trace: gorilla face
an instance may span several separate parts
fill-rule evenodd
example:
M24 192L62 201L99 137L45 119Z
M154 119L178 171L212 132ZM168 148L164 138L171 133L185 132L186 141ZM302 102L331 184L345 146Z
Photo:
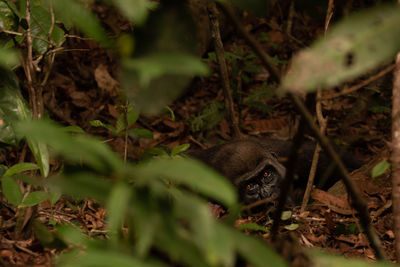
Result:
M283 177L278 173L274 167L269 165L265 167L261 173L257 176L241 184L239 189L240 199L244 204L249 204L259 200L272 197L280 192L280 188L281 182Z

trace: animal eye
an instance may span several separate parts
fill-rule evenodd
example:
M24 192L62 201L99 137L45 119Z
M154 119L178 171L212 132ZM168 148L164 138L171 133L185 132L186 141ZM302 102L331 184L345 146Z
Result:
M271 174L271 172L264 172L263 177L266 178L270 176Z

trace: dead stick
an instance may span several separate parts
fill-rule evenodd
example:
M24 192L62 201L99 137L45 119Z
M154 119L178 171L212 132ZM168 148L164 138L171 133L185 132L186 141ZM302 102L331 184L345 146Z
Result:
M392 171L392 191L393 213L393 223L395 235L395 243L394 245L396 254L397 262L400 262L400 53L398 53L396 61L396 68L394 74L392 104L392 151L391 155Z
M225 105L227 116L234 138L240 138L241 134L239 127L239 123L237 118L234 112L234 107L232 95L229 78L228 72L224 55L224 49L220 34L219 24L218 17L218 12L216 8L215 3L210 2L208 6L208 11L210 19L211 25L211 30L214 41L214 44L217 60L219 67L224 95Z

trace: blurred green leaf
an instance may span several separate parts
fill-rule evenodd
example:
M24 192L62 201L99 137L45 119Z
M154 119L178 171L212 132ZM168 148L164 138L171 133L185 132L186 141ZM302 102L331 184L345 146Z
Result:
M49 192L49 195L50 203L53 205L59 200L62 195L60 191L59 190L55 191L57 190L53 190Z
M21 203L23 196L20 189L19 184L11 177L5 176L1 178L2 186L2 192L7 199L12 205L16 207Z
M174 156L178 154L187 150L190 146L190 144L186 143L184 144L178 145L173 147L171 152L171 156Z
M130 255L117 252L110 250L96 250L93 249L86 251L86 253L77 253L77 251L69 252L62 254L60 257L58 266L63 267L74 267L78 266L83 267L91 267L95 266L102 267L130 267L134 266L147 267L164 267L168 265L158 262L154 260L147 261L130 256Z
M29 147L37 162L40 168L41 173L43 177L47 177L49 173L50 167L50 165L49 160L50 162L49 154L47 146L44 142L35 140L32 139L30 135L26 135L26 139Z
M176 215L188 222L191 233L190 236L193 241L203 254L206 261L212 266L230 266L234 261L234 247L226 236L224 231L217 226L218 223L211 214L207 201L198 197L198 196L181 191L172 188L171 191L176 202ZM225 237L224 243L219 240L224 237Z
M267 245L254 237L248 236L246 234L236 231L232 228L231 234L234 239L234 241L240 255L247 260L247 261L255 266L266 267L271 266L275 267L282 266L288 266L274 250L266 246Z
M56 18L66 25L74 24L85 34L101 44L108 46L110 45L110 42L96 17L90 12L81 4L77 1L73 0L65 0L61 1L53 0L46 0L49 5L53 5L54 10Z
M35 170L39 169L38 165L33 163L29 163L23 162L14 165L8 169L4 175L5 176L11 176L17 173L20 173L26 171Z
M52 179L48 181L48 185L54 190L60 191L71 196L79 198L91 198L95 199L100 203L105 203L108 196L112 187L112 185L110 181L99 177L93 173L85 172L78 172L76 173L70 174L63 176Z
M154 8L156 3L153 2L148 0L132 0L128 1L124 0L112 0L112 1L120 10L126 17L128 19L138 25L142 24L145 20L151 8Z
M129 129L129 136L131 136L133 138L142 138L153 139L153 133L150 131L146 129L142 128L132 128L134 129Z
M63 128L50 121L39 120L41 121L25 121L17 123L17 131L22 135L27 135L32 140L45 143L51 146L57 154L64 156L68 161L79 163L85 163L97 170L104 173L121 169L123 165L123 163L106 144L102 143L101 141L89 136L83 135L72 136Z
M2 47L4 48L0 48L0 67L7 69L10 69L17 66L19 64L19 60L17 51L13 49Z
M20 207L27 207L34 206L43 202L50 198L49 197L49 196L46 192L42 191L35 191L28 194L19 206Z
M114 135L118 132L115 127L109 124L106 124L104 123L99 120L93 120L89 122L91 126L96 127L100 127L110 130Z
M137 27L135 30L135 52L132 58L122 60L123 72L121 78L122 86L125 90L128 97L142 113L149 114L154 114L160 111L181 93L193 78L194 75L204 75L208 73L207 66L201 63L199 52L199 43L197 33L197 28L191 15L186 5L182 5L181 1L162 1L154 12L151 12L148 20L144 27Z
M185 185L196 191L204 194L222 203L228 207L233 206L237 201L237 196L236 191L232 184L218 173L202 163L191 159L175 158L177 159L156 159L144 164L141 164L135 167L135 177L137 177L136 183L146 183L152 180L152 179L167 178L174 182Z
M14 13L7 3L3 1L1 1L0 4L0 28L4 30L14 30L14 29L16 26L16 18Z
M85 242L86 238L82 232L76 227L68 225L62 225L57 227L57 234L65 243L70 244L76 246L81 245Z
M383 174L390 166L391 165L387 162L389 161L384 160L375 165L371 172L372 178L375 178Z
M45 246L46 246L51 243L55 240L55 237L53 233L49 231L47 227L38 221L36 219L33 224L34 234L35 232L35 237Z
M270 233L270 230L267 228L256 223L246 223L238 226L237 229L242 230L240 229L244 229L256 231L262 231L266 233Z
M108 200L107 207L108 214L107 217L108 224L108 228L110 235L111 241L114 247L117 248L120 241L118 237L120 233L126 214L131 193L131 188L127 184L123 183L119 183L114 185L112 189Z
M127 59L122 62L124 68L133 72L137 72L139 85L147 87L152 79L158 78L164 75L201 75L203 76L209 73L208 67L198 58L189 54L179 53L159 53L151 54L141 58Z
M293 60L291 68L282 81L282 87L284 90L293 91L315 90L320 87L325 88L333 87L367 72L392 60L395 54L399 51L400 43L400 5L393 4L391 5L384 5L350 15L332 27L328 32L326 38L322 37L311 46L311 48L301 51Z

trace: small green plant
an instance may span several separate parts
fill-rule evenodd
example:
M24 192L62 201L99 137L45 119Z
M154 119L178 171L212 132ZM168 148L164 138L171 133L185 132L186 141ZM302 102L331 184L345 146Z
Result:
M191 130L192 132L203 131L209 130L215 127L224 117L225 116L224 111L224 107L222 103L218 102L211 102L213 103L209 103L205 106L200 114L196 116L192 116L192 118L190 122L191 126Z
M97 127L102 127L107 129L111 131L114 136L119 136L119 137L124 135L126 130L128 131L128 135L134 138L147 138L152 139L153 137L152 132L146 129L142 128L131 128L136 122L139 117L139 113L130 105L126 107L127 112L122 112L118 118L115 126L101 122L100 120L96 120L90 121L90 125Z

